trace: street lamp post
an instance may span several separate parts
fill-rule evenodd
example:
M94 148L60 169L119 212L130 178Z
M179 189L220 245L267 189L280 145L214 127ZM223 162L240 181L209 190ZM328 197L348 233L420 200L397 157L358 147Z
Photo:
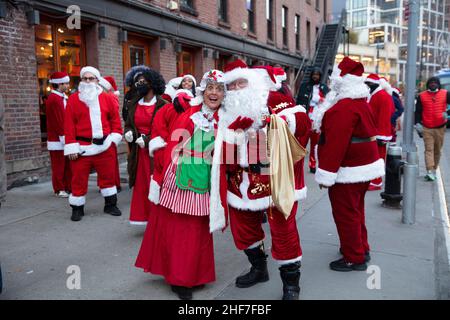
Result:
M408 51L406 69L406 105L404 119L403 147L407 155L406 164L404 168L404 193L402 215L402 222L405 224L415 224L416 194L416 182L418 171L417 147L414 141L413 135L415 100L417 69L417 40L419 17L419 0L409 0L409 7L410 11L408 25Z

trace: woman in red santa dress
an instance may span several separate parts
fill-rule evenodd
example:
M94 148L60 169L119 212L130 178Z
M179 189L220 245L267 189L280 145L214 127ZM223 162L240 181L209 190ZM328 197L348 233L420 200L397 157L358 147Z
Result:
M215 272L212 235L209 231L210 220L209 211L210 169L211 169L210 156L214 145L215 125L217 121L217 111L221 106L225 92L222 73L217 70L211 70L204 75L202 82L204 86L199 87L199 93L203 98L203 103L192 107L179 118L165 149L164 154L164 177L160 193L158 210L151 214L135 266L147 272L164 276L166 281L178 295L180 299L192 299L193 288L215 281Z
M367 269L367 263L370 259L370 250L365 222L365 216L364 199L371 180L384 175L384 160L379 157L377 145L377 129L374 118L366 99L369 95L369 89L364 83L363 73L364 69L362 64L345 57L332 73L330 86L331 90L324 103L313 112L313 129L322 132L317 149L318 159L318 168L315 175L315 179L321 187L328 188L333 217L336 225L340 241L340 250L344 257L330 263L330 268L335 271L350 271L354 270L363 271Z
M144 68L137 72L134 76L135 85L139 96L129 104L127 120L125 124L125 139L130 145L130 152L128 156L128 161L129 185L133 190L132 198L130 208L130 224L137 225L143 225L147 224L149 215L154 209L148 198L150 179L153 167L151 161L148 151L148 147L152 131L155 115L167 102L159 97L163 93L165 85L164 80L158 72L149 68Z

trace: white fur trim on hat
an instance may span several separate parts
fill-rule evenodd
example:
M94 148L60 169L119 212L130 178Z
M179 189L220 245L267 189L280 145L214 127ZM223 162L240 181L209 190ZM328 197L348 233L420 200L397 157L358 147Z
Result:
M84 75L84 74L88 72L93 74L99 80L101 80L102 79L101 74L98 69L95 68L91 66L85 66L87 67L83 67L80 72L80 75L81 79Z
M368 82L376 84L380 84L380 80L377 80L369 78L365 78L364 81L364 82Z
M99 84L108 91L112 90L113 89L112 85L104 78L102 76L99 80Z
M59 84L68 83L70 82L70 78L69 76L65 76L65 77L57 79L53 79L49 80L49 83L55 84Z
M193 81L193 85L195 88L197 84L195 83L197 83L195 77L192 75L188 74L181 77L180 86L182 82L185 78L188 78L192 80Z
M229 84L236 80L241 78L246 79L248 80L251 76L251 73L249 69L247 68L236 68L226 73L225 74L225 83L228 84Z

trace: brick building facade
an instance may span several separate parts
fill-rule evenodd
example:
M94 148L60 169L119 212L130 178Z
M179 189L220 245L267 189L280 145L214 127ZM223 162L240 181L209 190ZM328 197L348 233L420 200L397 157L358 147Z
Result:
M0 103L5 103L6 115L6 156L9 187L49 174L49 160L46 148L46 137L44 101L49 91L48 78L52 71L67 71L71 77L71 87L75 89L79 79L79 71L83 65L91 65L99 68L103 75L113 75L122 93L125 89L123 83L124 75L131 66L138 64L146 64L160 71L167 81L179 74L189 72L199 78L209 68L222 68L224 64L237 57L244 59L251 65L264 64L278 64L284 67L292 86L295 75L303 59L311 57L314 53L314 45L317 34L331 12L331 0L116 0L76 1L77 6L81 9L80 28L72 28L68 21L77 17L75 11L67 11L74 2L70 0L60 0L26 1L14 4L9 1L0 0L0 76L4 79L0 83Z

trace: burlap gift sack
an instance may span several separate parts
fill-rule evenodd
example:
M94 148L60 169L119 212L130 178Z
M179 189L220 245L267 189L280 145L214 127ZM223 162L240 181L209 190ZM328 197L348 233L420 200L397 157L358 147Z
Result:
M290 131L286 122L277 115L271 115L268 127L268 148L270 163L270 184L273 203L284 215L287 220L295 202L295 183L294 164L304 158L307 153L305 148L303 148L295 137Z

